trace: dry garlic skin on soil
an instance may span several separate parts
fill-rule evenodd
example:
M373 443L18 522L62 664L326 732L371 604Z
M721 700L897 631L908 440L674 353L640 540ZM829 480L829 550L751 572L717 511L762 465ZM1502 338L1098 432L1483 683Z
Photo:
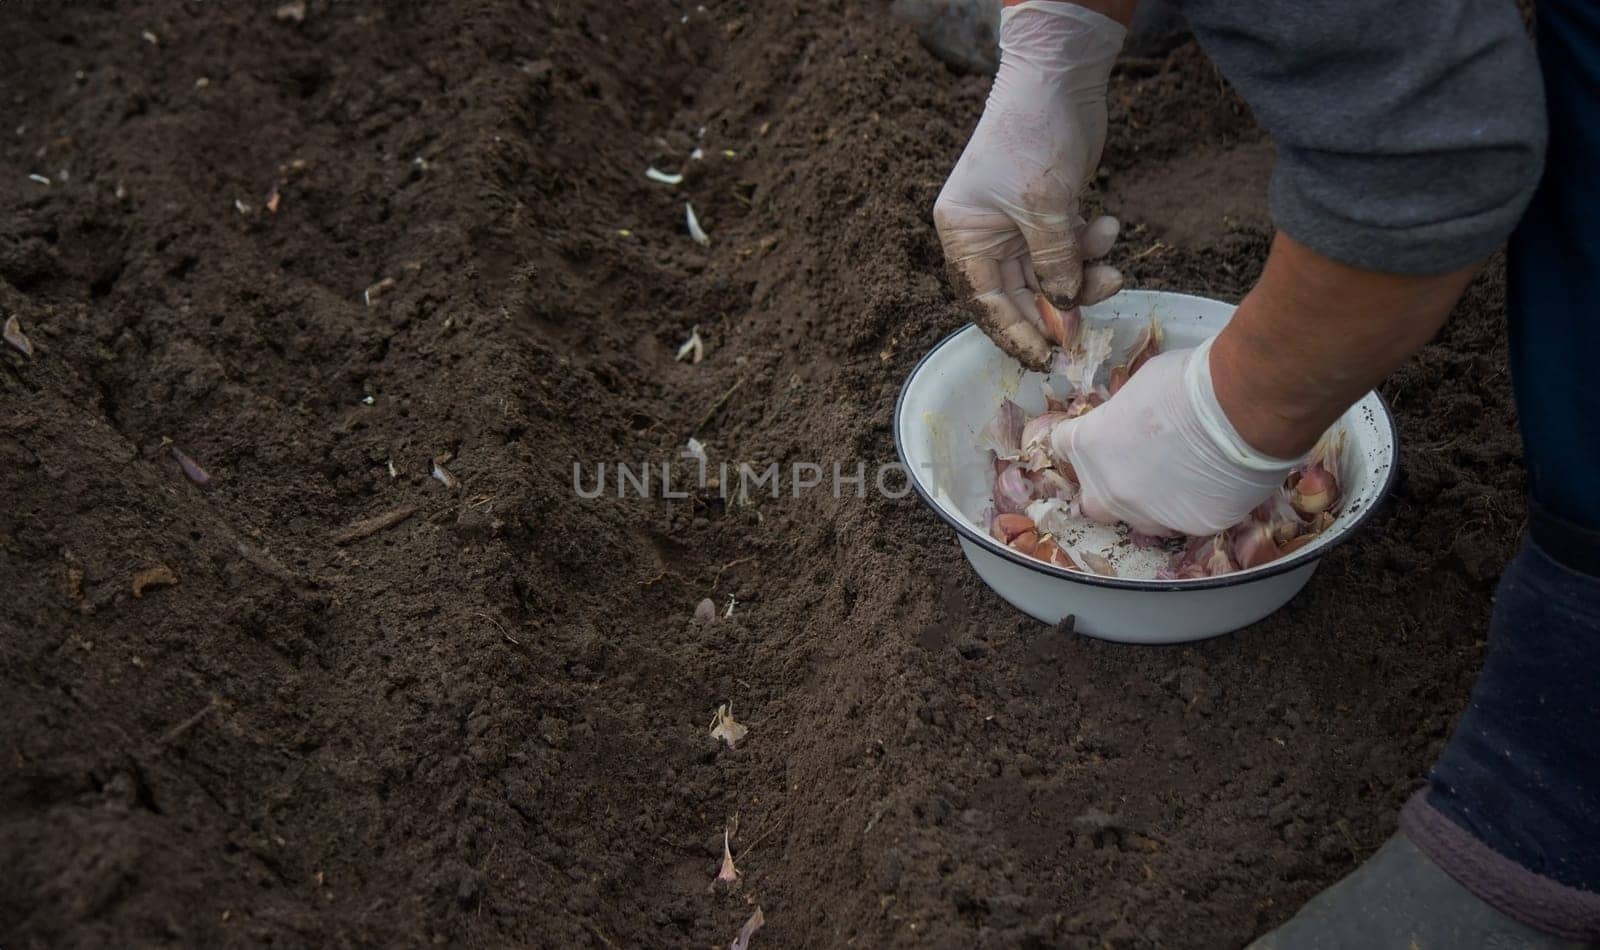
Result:
M1076 476L1068 462L1052 455L1050 436L1059 424L1093 410L1114 394L1161 349L1164 333L1152 317L1111 369L1113 328L1085 323L1074 307L1068 320L1041 298L1040 309L1047 330L1061 345L1052 362L1052 372L1040 384L1046 411L1032 415L1011 399L1002 399L993 419L979 433L979 448L991 455L994 470L988 528L992 538L1018 552L1063 569L1116 577L1119 548L1161 549L1167 552L1164 565L1154 571L1152 580L1189 580L1216 577L1267 564L1300 548L1331 526L1342 502L1339 480L1346 433L1336 428L1326 433L1304 462L1292 471L1282 486L1237 525L1210 537L1161 539L1135 535L1119 524L1116 543L1097 551L1086 542L1088 522L1080 514Z

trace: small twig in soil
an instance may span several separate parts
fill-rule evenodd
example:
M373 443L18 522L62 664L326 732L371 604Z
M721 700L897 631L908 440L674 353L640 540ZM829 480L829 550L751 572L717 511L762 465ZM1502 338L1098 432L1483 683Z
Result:
M333 544L342 546L367 537L402 523L416 511L415 506L408 505L399 507L375 516L356 522L333 536Z
M692 432L699 433L727 403L732 396L743 384L747 377L740 377L712 406L695 426Z
M205 707L182 722L170 729L157 740L157 746L164 746L174 741L199 723L219 705L214 697Z
M713 583L712 590L715 591L719 583L721 578L726 571L741 564L750 562L756 559L757 555L750 555L727 563L721 566L716 573Z
M1169 246L1159 241L1157 241L1149 247L1128 259L1128 262L1138 261L1150 255L1169 248Z
M782 823L781 818L773 821L772 826L765 830L747 845L742 848L740 854L742 858L747 858L754 850L756 845L762 841L775 830Z
M504 639L513 644L520 646L520 642L514 638L500 621L483 611L477 611L473 614L493 624L501 632Z

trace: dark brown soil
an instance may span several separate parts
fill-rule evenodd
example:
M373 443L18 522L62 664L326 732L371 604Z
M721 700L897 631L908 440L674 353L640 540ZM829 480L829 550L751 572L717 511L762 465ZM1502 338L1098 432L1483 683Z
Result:
M907 371L958 320L929 218L934 196L982 106L986 81L949 74L871 5L481 0L465 3L312 2L301 24L256 5L156 0L146 3L0 4L0 316L18 316L37 353L0 355L0 938L4 947L180 945L724 946L757 904L768 921L755 946L1227 946L1267 929L1378 846L1450 728L1478 664L1491 587L1519 529L1521 475L1503 364L1499 266L1477 284L1449 329L1385 387L1403 424L1405 479L1365 536L1333 554L1291 608L1243 633L1186 648L1140 649L1084 640L1026 621L973 579L946 528L915 502L811 493L731 509L708 490L686 500L575 497L573 462L672 458L694 433L717 461L888 461L892 402ZM1260 132L1195 47L1117 76L1104 191L1131 219L1117 258L1139 285L1235 298L1248 288L1266 249ZM705 724L730 697L751 735L733 752L709 744ZM737 814L738 885L709 893L725 821ZM409 505L415 514L366 538L335 544L352 524ZM674 362L675 348L697 324L709 347L701 365ZM733 596L732 618L696 625L696 601ZM173 462L168 439L211 474L201 489ZM685 234L686 197L713 238L705 249ZM644 179L649 164L687 171L677 188ZM164 565L177 582L134 590L136 576ZM456 491L429 477L430 459L446 452Z

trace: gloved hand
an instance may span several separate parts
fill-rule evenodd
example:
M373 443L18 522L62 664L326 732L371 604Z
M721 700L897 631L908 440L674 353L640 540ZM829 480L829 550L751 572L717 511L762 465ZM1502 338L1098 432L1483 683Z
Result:
M1041 291L1063 307L1096 302L1120 290L1123 278L1113 267L1083 264L1107 253L1119 229L1116 220L1105 216L1086 226L1079 213L1079 199L1099 163L1106 133L1105 85L1127 29L1108 17L1062 0L1028 0L1003 10L1000 31L1000 65L982 118L935 204L935 221L948 263L968 284L983 313L979 324L1002 349L1033 370L1046 368L1051 347L1042 334L1034 295Z
M1282 460L1262 455L1241 438L1221 408L1212 387L1210 341L1195 349L1164 352L1143 365L1111 399L1092 411L1056 426L1049 436L1054 457L1070 461L1079 481L1084 516L1099 522L1125 521L1137 532L1154 535L1182 534L1206 536L1236 524L1280 486L1297 460Z

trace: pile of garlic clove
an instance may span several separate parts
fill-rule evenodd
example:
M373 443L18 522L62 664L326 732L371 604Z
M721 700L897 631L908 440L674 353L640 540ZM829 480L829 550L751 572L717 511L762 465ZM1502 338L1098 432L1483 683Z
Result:
M994 418L980 433L980 446L992 453L994 474L989 532L1000 543L1030 557L1067 570L1116 576L1116 568L1104 555L1069 543L1071 522L1080 518L1077 477L1068 460L1053 458L1049 439L1056 425L1093 410L1117 392L1146 363L1161 351L1164 336L1153 318L1109 372L1108 385L1096 381L1112 357L1113 328L1086 324L1077 308L1061 313L1041 295L1035 299L1048 335L1061 345L1042 384L1046 411L1030 417L1015 401L1003 400ZM1291 472L1281 487L1240 523L1216 535L1188 538L1156 575L1157 580L1181 580L1214 577L1265 564L1296 551L1331 526L1342 502L1338 477L1345 438L1343 430L1329 430L1304 463ZM1143 549L1178 542L1129 534L1129 541Z

